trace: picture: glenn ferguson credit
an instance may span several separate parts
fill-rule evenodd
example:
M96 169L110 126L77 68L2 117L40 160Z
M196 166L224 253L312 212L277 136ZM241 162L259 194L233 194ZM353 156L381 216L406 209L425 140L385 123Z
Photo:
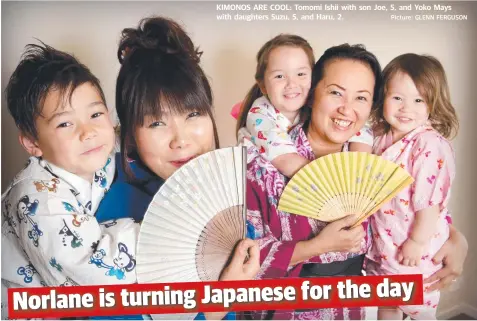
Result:
M468 16L466 15L457 15L435 14L417 14L415 15L391 15L391 20L400 21L455 21L463 21L468 20Z
M391 14L391 20L402 21L412 21L410 20L419 21L457 21L468 20L468 16L463 14L453 14L453 9L451 5L433 4L435 5L422 4L396 5L392 4L391 6L391 10L400 11L400 14Z

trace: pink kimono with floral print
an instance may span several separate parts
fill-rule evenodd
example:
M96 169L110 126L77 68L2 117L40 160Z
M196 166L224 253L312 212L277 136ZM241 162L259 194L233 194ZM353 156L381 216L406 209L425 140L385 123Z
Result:
M261 157L258 149L249 143L248 152L247 191L248 220L253 226L255 237L259 242L260 250L261 269L257 277L258 279L271 278L298 277L302 268L303 263L291 266L290 261L296 244L300 241L307 240L318 234L324 227L326 223L277 210L278 200L287 182L286 178L268 161ZM290 310L276 310L272 316L265 311L255 311L250 314L253 319L271 318L276 319L364 319L364 308L329 308L297 312ZM290 133L299 154L311 160L315 158L305 133L299 124ZM313 258L304 263L328 263L336 261L342 261L358 255L358 253L329 252ZM360 254L365 254L370 244L370 239L367 235L361 246ZM363 227L368 231L368 223L364 222ZM347 151L347 143L343 149Z
M422 274L426 278L443 266L433 265L432 258L449 237L448 209L447 208L450 196L450 188L455 175L455 162L454 153L450 143L431 127L422 126L407 134L404 138L393 144L391 132L377 138L373 147L374 153L398 164L409 172L415 180L413 184L401 192L371 217L370 222L373 235L373 243L367 255L369 260L366 272L373 274ZM434 205L439 205L440 213L435 229L435 233L426 252L423 256L418 267L402 266L397 260L398 249L407 239L412 227L417 212ZM404 306L400 307L406 314L410 314L413 319L419 318L430 319L434 318L439 296L438 290L424 296L424 306Z

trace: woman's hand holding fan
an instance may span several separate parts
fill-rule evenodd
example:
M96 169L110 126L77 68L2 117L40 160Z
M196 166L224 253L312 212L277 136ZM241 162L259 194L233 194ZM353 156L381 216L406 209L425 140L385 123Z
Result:
M362 242L366 235L365 231L361 225L351 228L350 228L356 221L356 215L348 215L348 216L333 222L324 227L319 234L312 239L316 246L323 247L322 253L333 252L359 252Z
M249 280L255 278L260 268L259 256L260 254L258 244L254 241L250 239L245 239L240 241L236 247L231 260L227 267L223 270L219 280L221 281L244 280ZM210 312L204 314L207 321L208 320L221 320L225 316L226 312Z
M260 253L258 245L256 242L250 239L245 239L240 241L235 249L234 253L230 262L225 268L220 276L219 280L223 281L234 280L247 280L254 279L260 269Z
M325 226L317 235L310 239L305 241L301 241L296 244L292 257L290 261L290 265L295 265L316 256L319 256L325 253L332 252L359 252L363 240L366 235L362 226L361 225L351 228L349 226L356 221L356 217L353 215L349 215Z

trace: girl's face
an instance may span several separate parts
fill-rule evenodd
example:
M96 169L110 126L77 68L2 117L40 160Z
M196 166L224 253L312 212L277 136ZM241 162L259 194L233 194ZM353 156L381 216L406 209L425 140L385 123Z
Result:
M270 52L267 67L265 73L263 82L260 86L263 93L267 95L273 106L281 112L288 118L293 121L298 111L305 103L311 84L311 68L308 57L304 50L298 47L282 46L274 49Z
M361 62L348 59L339 59L330 62L325 66L324 75L316 87L312 108L311 123L309 132L314 137L318 136L322 141L335 144L343 144L360 130L365 123L370 113L373 102L373 98L375 82L375 78L373 73L369 66Z
M144 121L144 125L136 129L136 145L139 156L145 165L158 176L164 179L168 178L179 168L190 160L215 148L213 126L212 120L209 115L196 112L189 112L191 113L179 114L163 113L162 119L158 119L154 116L147 116Z
M399 72L394 75L386 85L386 93L384 103L384 109L383 114L386 122L390 124L393 135L393 140L397 141L416 128L426 123L429 117L429 108L421 94L420 94L413 81L406 73Z

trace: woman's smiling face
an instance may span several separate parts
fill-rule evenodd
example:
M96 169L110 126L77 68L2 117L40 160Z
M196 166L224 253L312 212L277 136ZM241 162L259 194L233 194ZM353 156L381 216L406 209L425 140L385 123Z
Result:
M346 142L362 128L369 116L373 102L373 98L375 82L375 77L370 67L359 61L348 59L338 59L329 62L325 67L324 73L323 77L315 88L314 99L312 105L312 110L310 131L313 131L312 135L320 137L321 141L329 143L342 144Z
M136 144L137 152L140 158L145 165L158 176L164 179L168 178L179 168L190 160L215 148L213 125L212 121L209 115L196 112L190 112L182 114L163 113L161 119L151 116L147 116L144 121L144 126L136 128Z

